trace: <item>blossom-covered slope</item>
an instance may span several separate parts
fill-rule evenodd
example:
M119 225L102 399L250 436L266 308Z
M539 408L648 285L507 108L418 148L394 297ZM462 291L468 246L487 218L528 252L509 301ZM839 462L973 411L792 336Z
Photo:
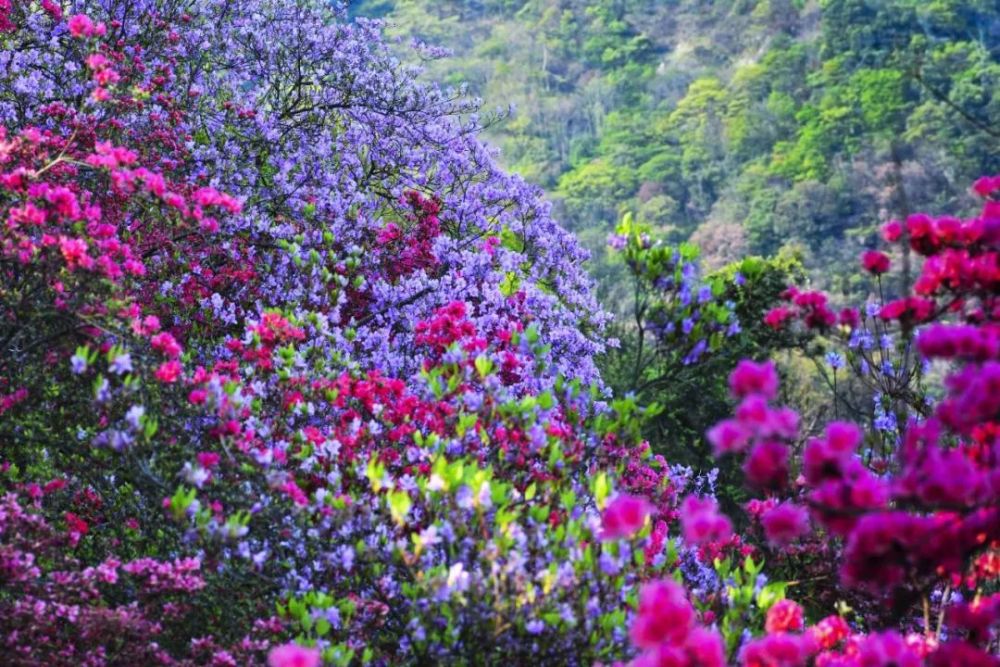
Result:
M745 327L770 330L791 346L829 346L834 374L845 369L884 391L875 433L843 420L806 424L783 400L777 365L768 360L734 362L727 389L735 414L705 433L719 459L740 463L751 495L745 515L727 514L716 472L672 466L641 439L642 421L660 411L629 396L608 397L594 370L605 316L594 306L575 242L550 218L538 192L500 171L476 138L475 106L415 81L415 73L392 59L376 23L348 23L324 1L0 1L0 550L0 658L12 665L190 665L611 664L701 666L996 665L1000 515L998 364L1000 178L976 182L985 208L972 220L918 216L886 226L886 249L919 263L919 278L889 300L835 313L826 294L790 286L765 319L740 322L734 313L761 290L761 262L747 262L734 279L700 278L692 249L670 250L627 225L617 239L634 271L663 294L652 312L663 357L690 369L718 357ZM875 252L862 260L880 293L895 259ZM927 400L925 363L937 360L945 377L935 402ZM872 350L875 335L902 342Z

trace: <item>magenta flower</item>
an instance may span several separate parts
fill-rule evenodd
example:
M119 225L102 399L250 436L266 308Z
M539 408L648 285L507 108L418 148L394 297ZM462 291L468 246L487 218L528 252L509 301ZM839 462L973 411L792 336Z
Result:
M712 445L715 456L720 456L724 454L740 452L745 448L751 437L752 432L739 421L730 419L718 423L707 432L707 438Z
M789 448L780 442L766 441L758 444L752 449L744 464L743 469L749 483L761 489L780 490L787 485L789 469Z
M874 275L880 275L888 272L891 265L890 258L884 253L878 251L870 250L864 252L861 257L862 266L865 270Z
M664 642L679 644L686 639L694 623L694 610L687 598L684 589L673 580L657 580L647 584L640 590L638 614L631 628L631 637L634 644L642 648L653 648Z
M786 546L809 532L809 520L807 511L803 508L792 503L784 503L762 513L761 522L768 542L775 547Z
M651 513L653 508L645 499L627 494L619 494L611 501L602 514L602 530L599 539L608 540L630 537L640 530Z
M743 398L752 394L758 394L769 400L773 399L777 395L778 385L778 378L773 360L758 364L744 358L730 374L729 381L730 392L734 398Z
M289 643L272 649L268 656L268 667L319 667L321 661L319 652L315 649L303 647L293 643Z
M681 506L681 522L684 539L691 544L698 545L727 540L732 534L732 526L730 520L724 515L719 513L716 501L710 497L701 498L691 495L686 497Z

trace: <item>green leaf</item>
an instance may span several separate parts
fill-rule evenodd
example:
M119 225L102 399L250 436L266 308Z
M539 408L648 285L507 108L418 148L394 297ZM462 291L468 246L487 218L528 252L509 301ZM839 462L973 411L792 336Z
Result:
M486 378L493 371L493 361L484 355L479 355L475 360L475 367L481 378Z
M412 506L412 501L409 495L406 491L399 490L388 493L388 499L391 516L399 525L404 525L406 517Z
M610 492L610 485L607 476L605 472L600 472L595 478L593 484L593 491L598 509L604 509L606 504L605 502Z
M787 582L774 582L763 586L757 596L757 605L762 611L766 611L777 602L785 597L787 586Z

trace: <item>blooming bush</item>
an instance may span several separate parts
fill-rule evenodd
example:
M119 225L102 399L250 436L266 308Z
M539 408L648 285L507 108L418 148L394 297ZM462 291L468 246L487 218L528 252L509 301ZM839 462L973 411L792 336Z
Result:
M0 341L0 646L10 664L316 665L457 663L703 665L995 665L1000 516L997 429L997 275L995 178L975 186L988 201L982 217L966 222L917 216L885 233L926 258L912 292L871 309L835 313L826 295L789 288L786 304L762 313L793 266L750 259L722 274L698 276L695 249L658 247L626 224L619 240L634 274L659 290L640 319L638 370L652 391L672 378L692 378L740 403L702 442L724 461L736 458L752 494L747 517L727 516L736 501L716 472L667 463L641 436L663 407L609 394L595 371L606 318L595 305L573 239L553 221L536 191L500 170L475 135L482 124L471 101L415 81L416 71L397 65L374 22L347 23L325 2L55 2L0 2ZM845 343L833 371L848 369L880 391L874 437L846 419L807 427L783 399L776 365L736 360L745 351L777 338L809 346ZM881 283L891 275L891 256L871 253L862 264ZM946 365L947 378L936 388L924 359ZM693 400L684 394L662 401L675 417ZM643 367L647 333L657 361ZM867 337L895 340L875 352Z

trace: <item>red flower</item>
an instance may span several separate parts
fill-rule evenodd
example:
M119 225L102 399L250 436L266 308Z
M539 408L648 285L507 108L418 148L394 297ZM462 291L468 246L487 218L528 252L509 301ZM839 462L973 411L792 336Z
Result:
M67 526L67 530L72 534L80 536L88 534L89 526L87 522L82 519L72 512L66 512L64 516Z
M786 321L792 318L793 313L789 308L780 306L774 308L767 313L764 319L765 324L775 330L780 330L784 326Z
M891 265L890 258L884 253L872 250L868 250L863 253L861 258L862 264L865 270L875 275L883 274L889 271Z
M792 600L782 599L773 605L767 612L765 624L765 630L770 633L794 631L802 631L804 627L804 615L802 607Z

